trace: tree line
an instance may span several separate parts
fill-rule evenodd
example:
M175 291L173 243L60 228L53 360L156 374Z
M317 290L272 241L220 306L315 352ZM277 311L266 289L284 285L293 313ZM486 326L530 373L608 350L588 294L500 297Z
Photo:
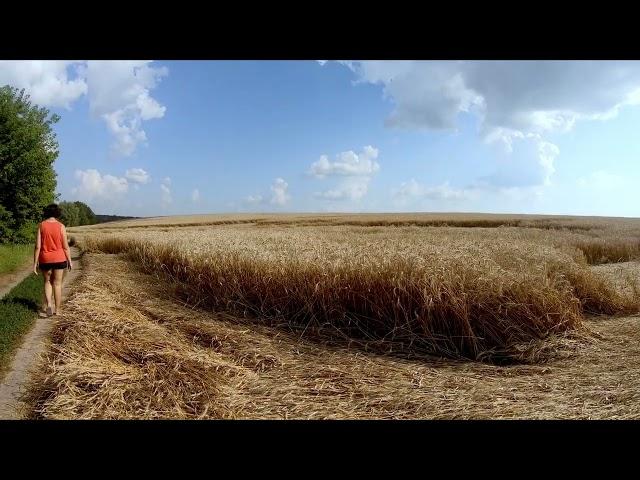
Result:
M71 202L62 201L59 205L62 211L62 220L65 225L69 227L85 225L92 225L98 223L98 218L87 204L79 201Z

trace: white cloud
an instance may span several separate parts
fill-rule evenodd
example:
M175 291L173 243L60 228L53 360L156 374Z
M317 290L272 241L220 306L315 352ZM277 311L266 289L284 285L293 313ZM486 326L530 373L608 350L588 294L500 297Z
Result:
M624 176L613 174L603 170L598 170L585 177L581 177L577 180L577 184L581 187L586 188L591 188L601 190L612 190L620 188L626 184L627 180Z
M545 139L544 135L551 132L565 132L572 129L578 121L605 120L615 117L623 106L640 104L640 62L633 61L343 61L356 75L358 83L369 83L382 86L383 96L395 104L386 122L388 126L413 129L457 129L459 115L465 111L480 118L480 133L487 143L503 142L507 152L512 152L515 144L526 149L537 148L537 159L528 161L526 175L531 176L530 166L536 164L539 185L549 185L555 169L554 162L560 153L558 147ZM514 177L515 186L523 181ZM502 175L504 181L512 172Z
M171 190L168 186L163 183L163 184L160 185L161 192L161 201L163 205L163 206L167 206L171 204L173 200L171 194Z
M150 182L151 178L149 174L144 169L140 168L135 168L126 170L125 177L132 182L142 184L146 184Z
M330 162L327 155L322 155L318 161L314 162L311 166L310 173L318 178L322 178L333 175L350 176L368 176L379 172L380 166L375 160L379 153L378 149L371 146L365 146L360 154L350 151L343 152L338 155L335 162Z
M288 192L289 185L283 178L277 177L270 187L271 195L256 194L245 197L242 203L249 206L266 205L268 204L281 207L286 205L291 201L291 196Z
M424 193L424 197L429 199L456 200L463 200L469 198L469 193L467 190L451 188L448 181L442 184L434 187L429 187L425 189Z
M555 172L554 162L556 157L559 155L560 151L557 145L540 139L538 139L537 143L539 159L539 164L544 174L544 185L550 185L552 176Z
M197 188L193 190L191 196L192 202L195 203L199 202L200 198L200 194L199 189L198 190Z
M565 130L571 128L576 120L610 118L622 106L640 102L640 62L631 61L364 61L360 62L343 62L357 74L359 81L382 85L385 96L394 102L395 108L388 121L391 125L405 127L454 128L459 112L471 111L481 116L486 134L496 127L526 132L541 133L551 130Z
M95 199L109 200L126 193L128 190L128 182L126 178L113 176L108 174L103 175L93 168L86 170L76 170L74 175L76 180L78 180L78 185L72 189L72 193L81 199L88 201Z
M125 156L131 155L139 144L146 142L146 134L142 127L142 122L148 120L162 118L166 109L150 96L150 91L156 87L161 77L166 76L168 72L165 67L156 68L151 66L151 61L89 61L87 67L87 80L89 87L90 111L104 119L108 128L115 137L114 151Z
M31 97L32 101L40 106L70 108L71 104L87 92L88 88L84 75L83 62L63 61L2 61L0 63L0 85L7 84L19 88L24 88Z
M387 125L392 126L410 128L451 129L455 127L456 118L459 112L468 111L474 106L481 103L481 97L471 90L465 85L460 66L461 62L379 61L365 61L363 62L341 62L357 74L359 82L383 85L384 96L394 101L395 109L387 120Z
M149 95L161 78L169 73L165 67L158 68L151 66L152 61L0 61L0 84L8 84L18 88L24 88L35 103L43 106L70 108L72 103L84 95L88 95L90 110L93 114L102 118L115 138L114 152L126 156L133 154L139 144L146 142L147 138L141 122L164 117L166 108Z
M560 153L558 146L545 140L538 134L517 132L505 133L501 131L489 139L489 143L502 143L505 151L498 152L498 166L493 174L482 177L477 181L477 185L505 188L512 187L551 186L551 180L555 170L555 161ZM513 156L514 147L518 152Z
M400 187L393 192L393 196L399 198L403 198L407 197L412 198L416 198L422 196L425 188L414 179L409 180L408 182L403 182Z
M288 193L288 183L284 179L280 178L276 178L274 182L271 186L272 195L270 203L274 205L283 206L287 204L290 201L291 197Z
M469 199L471 195L471 191L467 189L458 189L450 187L449 182L445 182L439 185L430 187L426 187L419 183L414 178L409 181L402 183L399 188L393 191L393 195L396 199L403 200L425 199L434 200L439 200L456 201Z
M314 196L327 200L358 200L364 197L368 191L368 186L372 178L380 169L380 165L376 160L379 154L379 150L371 146L365 146L361 153L357 154L353 151L348 151L338 154L334 162L330 162L327 155L322 155L319 160L312 164L309 173L319 179L324 179L328 177L342 178L335 187L321 192L316 192Z
M259 194L255 195L250 195L245 198L245 203L252 205L254 205L259 204L263 202L263 196Z
M168 186L172 185L171 184L171 178L169 177L165 177L162 181L162 183Z
M112 145L113 150L118 154L125 156L133 154L138 144L146 142L147 138L145 132L140 129L140 124L139 119L131 118L128 124L123 111L116 111L102 116L105 121L107 126L110 131L116 138L115 144Z
M334 189L330 189L323 192L317 192L314 196L327 200L358 200L364 197L368 191L368 186L370 179L369 177L355 177L343 181Z

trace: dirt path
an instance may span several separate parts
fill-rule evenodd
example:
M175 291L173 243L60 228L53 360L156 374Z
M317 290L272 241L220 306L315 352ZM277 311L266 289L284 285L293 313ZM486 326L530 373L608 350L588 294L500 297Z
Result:
M22 407L20 396L24 390L40 356L45 350L49 334L55 321L51 318L37 318L33 328L26 334L22 344L15 353L8 372L0 384L0 419L22 419L21 411ZM71 254L74 265L74 270L65 273L63 289L63 301L65 300L71 287L82 270L79 250L71 246ZM22 276L16 278L5 287L0 288L0 297L2 297L25 278L31 271L30 267L21 272Z
M32 260L30 260L24 264L25 265L17 269L13 272L5 274L0 275L0 298L4 297L7 294L27 276L32 270Z

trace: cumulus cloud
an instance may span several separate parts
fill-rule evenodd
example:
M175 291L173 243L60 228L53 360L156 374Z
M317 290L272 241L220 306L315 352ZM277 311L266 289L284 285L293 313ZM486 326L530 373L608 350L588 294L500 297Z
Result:
M162 181L160 186L161 192L161 204L165 207L173 203L172 193L170 188L171 182L171 177L165 177Z
M195 203L199 202L200 198L200 194L199 189L198 190L197 188L193 190L191 196L192 202Z
M87 92L88 88L84 73L85 72L83 62L65 61L5 61L0 61L0 85L7 84L19 88L24 88L31 97L34 103L44 106L70 108L71 104Z
M142 127L142 121L163 118L166 108L150 96L151 90L155 88L162 77L168 75L166 67L153 67L150 61L89 61L87 67L87 80L89 87L89 95L90 109L92 113L104 119L108 128L115 138L114 150L119 154L126 156L131 155L139 144L146 142L146 134Z
M578 178L577 182L578 186L585 188L591 188L599 190L612 190L623 187L627 183L627 179L623 176L611 173L604 170L598 170L586 176Z
M378 172L381 166L375 161L379 153L378 149L371 146L365 146L362 152L359 155L352 151L343 152L338 155L335 162L330 162L327 155L322 155L318 161L314 162L311 166L310 173L318 178L324 178L331 175L350 176L369 176Z
M281 207L289 204L291 197L288 190L289 185L282 177L277 177L270 186L270 194L265 192L264 194L253 194L245 197L242 202L245 206L272 205L277 207Z
M245 203L249 204L250 205L255 205L259 204L263 202L263 196L259 194L255 195L250 195L245 198Z
M284 179L280 178L276 178L274 182L270 187L272 194L270 202L271 204L279 206L284 206L290 201L291 197L288 193L288 183Z
M553 163L559 153L558 148L543 137L550 132L567 132L578 122L588 120L604 120L615 117L623 106L640 104L640 62L634 61L360 61L340 62L355 73L358 82L381 85L384 96L395 105L386 121L386 125L401 128L454 130L458 125L458 117L463 111L480 118L482 138L488 143L501 142L509 154L518 140L528 139L518 144L538 149L536 164L541 185L549 184L554 171Z
M410 181L402 183L400 187L393 192L394 198L401 200L428 199L431 200L444 200L453 201L470 199L471 191L467 189L457 189L450 186L448 181L436 186L428 187L421 184L412 178Z
M146 184L150 182L151 178L149 174L144 169L140 168L134 168L126 170L125 177L129 180L135 183L142 184Z
M142 122L163 117L166 109L151 96L151 92L157 85L160 79L168 73L165 67L153 67L151 61L0 61L0 84L6 84L25 89L35 103L45 106L70 108L73 103L84 95L88 96L91 113L103 119L107 127L115 138L113 149L117 154L125 156L133 154L138 145L145 143L147 139L146 134L142 127Z
M162 184L160 185L161 193L161 201L163 205L163 206L167 206L171 204L173 200L172 197L171 190L168 185Z
M400 127L438 129L453 129L458 113L470 110L472 106L481 104L481 97L465 85L461 62L381 61L364 61L362 62L341 62L357 74L359 83L369 83L382 85L385 97L393 101L395 109L387 119L387 125Z
M369 177L357 177L348 179L340 183L336 188L327 190L323 192L319 192L315 193L315 197L327 200L358 200L364 197L368 191L368 186L370 179Z
M331 162L327 155L322 155L319 160L312 164L309 173L319 179L324 179L328 177L341 178L336 187L321 192L316 192L314 196L327 200L358 200L364 197L368 191L368 186L372 178L380 169L380 165L376 160L379 154L379 150L372 146L365 146L361 153L357 154L353 151L343 152L337 155L335 161Z
M640 99L640 62L632 61L374 61L357 62L343 62L357 74L359 81L382 85L385 95L395 103L395 109L388 120L390 124L406 127L454 128L459 112L472 111L481 116L486 129L502 128L525 132L541 132L569 128L579 119L610 118L621 106L637 103Z
M518 133L510 138L507 150L497 152L497 164L496 171L490 175L481 177L476 182L476 186L483 186L503 188L516 187L547 186L551 184L551 179L555 171L555 161L560 152L558 146L545 140L538 134L526 134ZM511 155L514 147L517 151L517 155Z
M96 199L108 200L118 196L124 194L128 191L128 182L126 178L113 176L108 174L103 175L98 171L94 169L76 170L74 176L78 182L77 186L72 189L72 194L81 199L88 201Z

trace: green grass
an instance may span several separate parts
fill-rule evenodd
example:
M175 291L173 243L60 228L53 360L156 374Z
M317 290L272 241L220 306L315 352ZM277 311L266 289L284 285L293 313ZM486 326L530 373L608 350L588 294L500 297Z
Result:
M30 275L9 292L0 302L0 373L6 369L12 353L19 344L22 337L29 330L37 316L37 312L42 296L42 276Z
M27 263L28 259L33 255L33 245L11 244L6 245L0 245L0 274L9 273L14 271Z

